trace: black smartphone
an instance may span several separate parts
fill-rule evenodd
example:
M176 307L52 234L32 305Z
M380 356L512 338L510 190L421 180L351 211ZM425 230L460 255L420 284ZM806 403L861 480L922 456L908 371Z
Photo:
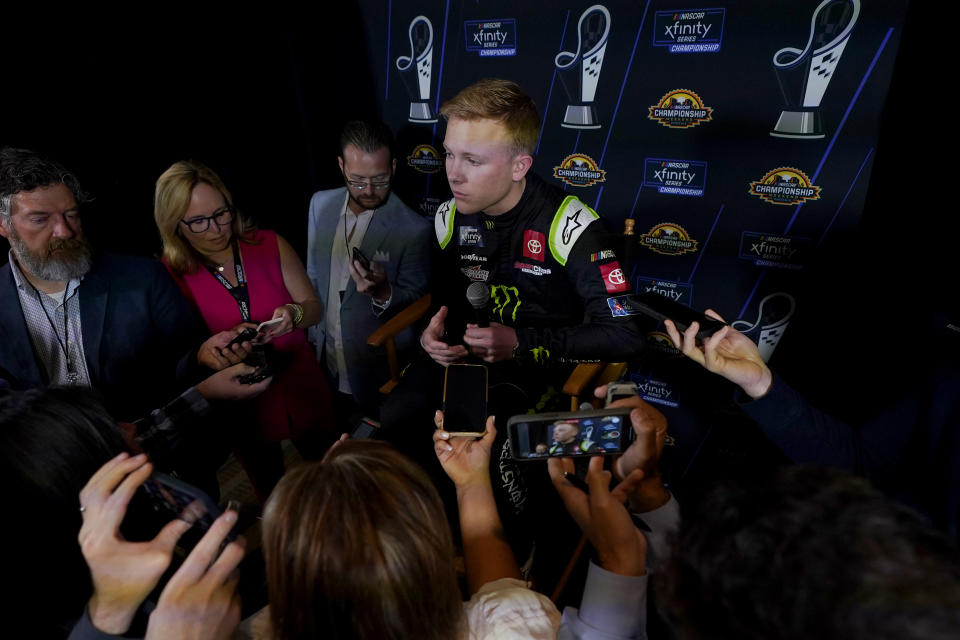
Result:
M352 253L353 260L357 261L366 271L370 271L371 267L371 264L368 258L361 252L359 248L353 246Z
M597 411L520 415L512 417L507 426L512 458L519 461L540 460L552 457L577 457L622 454L633 440L633 431L629 418L631 408L617 408Z
M184 520L196 526L201 532L205 532L222 513L218 505L202 490L181 480L160 472L154 472L142 486L154 510L170 517Z
M230 350L233 345L237 345L247 341L252 342L258 335L258 331L250 327L245 328L234 338L226 345L225 350Z
M726 325L725 323L663 296L652 292L647 292L632 295L628 297L630 304L639 312L661 321L670 318L682 334L693 322L699 322L698 338L703 340L709 337Z
M450 364L445 371L443 402L444 421L443 429L452 435L482 437L485 433L486 429L488 390L488 374L486 366L471 364Z

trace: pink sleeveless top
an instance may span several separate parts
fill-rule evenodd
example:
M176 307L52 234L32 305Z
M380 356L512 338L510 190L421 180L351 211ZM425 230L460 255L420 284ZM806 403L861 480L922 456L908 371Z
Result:
M276 350L277 372L270 387L255 400L260 432L265 440L274 441L298 436L311 429L332 425L330 391L302 328L295 330L271 341ZM238 242L250 299L250 320L256 324L271 319L276 308L293 301L284 284L276 234L271 231L258 231L251 237L252 243ZM202 267L192 274L176 274L166 265L184 293L199 311L212 334L231 329L243 321L237 302L231 294L207 269Z

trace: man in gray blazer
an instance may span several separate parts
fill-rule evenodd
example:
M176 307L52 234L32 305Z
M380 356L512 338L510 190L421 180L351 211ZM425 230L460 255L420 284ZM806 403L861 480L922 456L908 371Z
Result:
M396 163L392 155L392 133L381 123L351 121L341 132L339 163L346 187L316 192L310 202L308 237L307 272L324 306L324 318L307 332L320 362L326 365L335 391L337 422L345 425L358 412L376 417L379 406L379 388L389 376L385 355L366 345L366 338L387 319L426 293L429 279L429 223L389 191ZM398 348L402 349L413 340L411 332L398 338Z

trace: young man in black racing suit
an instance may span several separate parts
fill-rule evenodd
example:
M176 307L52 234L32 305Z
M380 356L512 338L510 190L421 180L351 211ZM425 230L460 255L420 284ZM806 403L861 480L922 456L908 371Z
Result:
M454 198L439 207L435 217L436 238L432 293L436 311L420 338L425 353L411 364L381 410L382 436L423 465L438 482L443 495L445 478L431 449L431 418L442 403L444 368L454 363L483 361L489 368L489 412L497 417L498 435L491 458L491 477L504 525L513 543L527 523L515 521L530 510L524 475L539 476L549 485L545 468L522 474L510 457L505 424L512 415L543 410L550 391L560 389L576 362L605 360L622 361L637 356L644 342L632 318L613 314L614 299L632 292L597 214L580 201L529 172L541 121L532 100L513 82L487 78L463 90L440 109L448 121L444 142L447 176ZM490 326L477 327L477 316L466 297L466 289L474 282L486 283L492 297L481 311Z

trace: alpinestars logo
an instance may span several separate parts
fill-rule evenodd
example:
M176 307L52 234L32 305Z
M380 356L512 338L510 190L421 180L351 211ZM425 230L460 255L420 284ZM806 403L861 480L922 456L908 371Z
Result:
M798 169L787 167L780 167L767 173L758 181L754 181L750 183L749 193L756 196L769 203L781 205L791 205L803 203L809 200L820 200L821 187L813 185L808 175Z
M553 176L571 186L582 187L588 187L598 183L605 182L605 171L599 168L597 164L589 155L574 153L566 157L559 165L553 168Z
M565 218L564 227L562 233L562 240L564 244L569 244L575 231L582 226L582 222L579 219L582 213L582 209L578 209L577 211Z
M431 174L437 172L444 167L444 161L432 146L425 144L421 144L414 148L411 154L407 159L408 165L417 171L423 173Z
M702 100L695 92L685 89L676 89L664 95L656 105L649 107L648 119L658 122L665 127L674 128L689 128L712 120L712 108L705 106Z
M655 226L647 233L641 235L641 244L655 252L665 255L680 255L697 250L697 241L691 239L688 233L679 225L672 223L662 223Z

